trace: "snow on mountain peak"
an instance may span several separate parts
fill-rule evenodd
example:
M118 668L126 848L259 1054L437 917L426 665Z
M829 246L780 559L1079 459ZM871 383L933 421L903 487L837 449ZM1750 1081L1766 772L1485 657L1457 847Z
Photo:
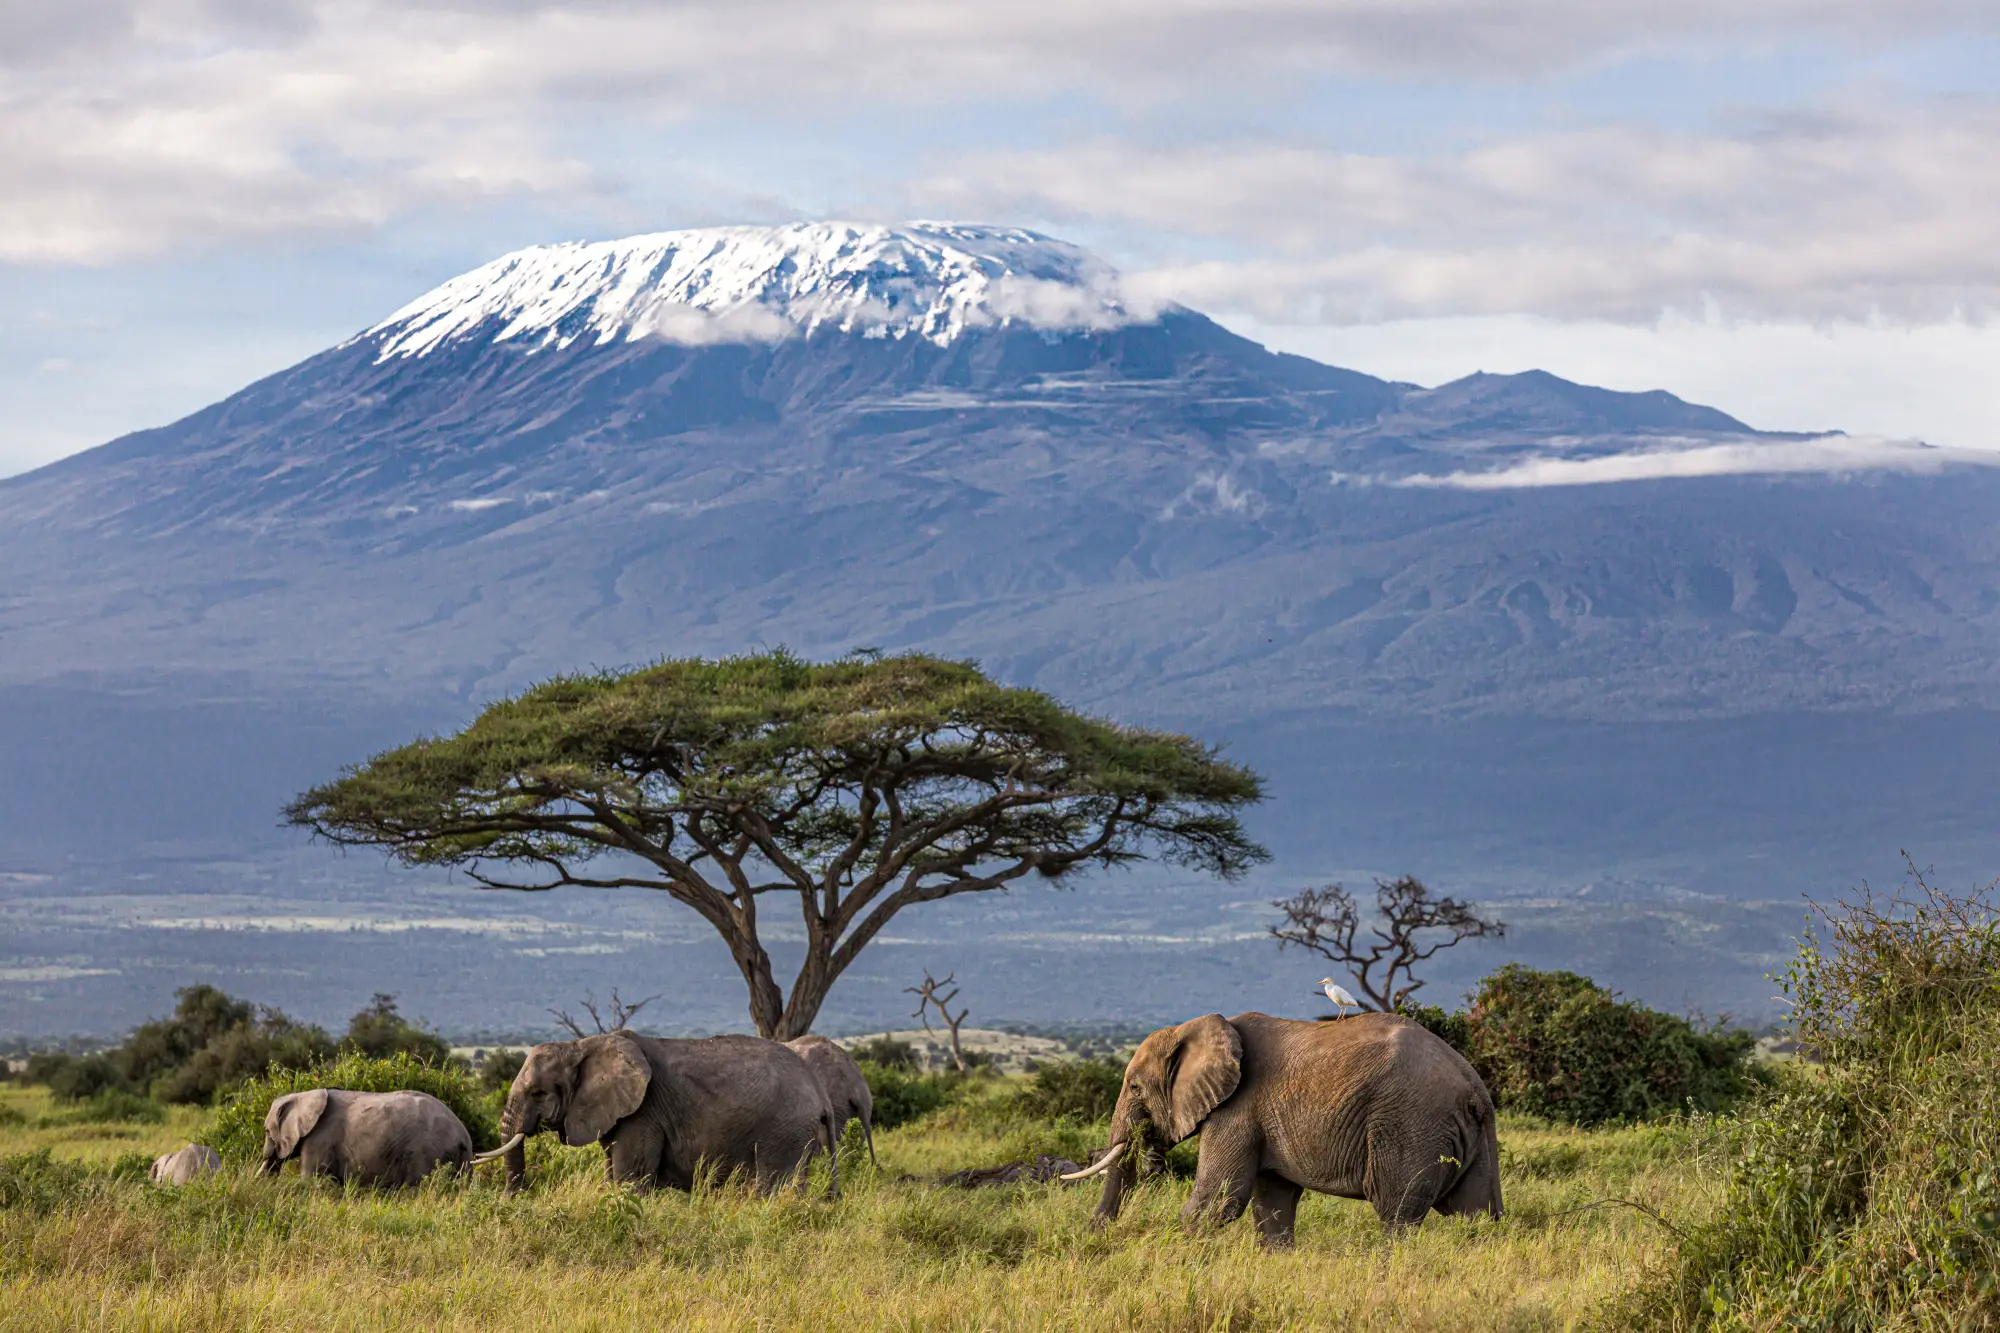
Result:
M827 329L874 338L922 337L943 347L968 328L1015 325L1044 330L1113 328L1137 318L1121 298L1116 271L1080 247L1024 230L944 223L914 223L900 227L819 222L770 227L729 227L661 232L612 241L562 243L519 250L450 280L402 308L363 335L379 339L379 358L423 356L460 338L525 342L536 348L657 338L684 344L769 341Z

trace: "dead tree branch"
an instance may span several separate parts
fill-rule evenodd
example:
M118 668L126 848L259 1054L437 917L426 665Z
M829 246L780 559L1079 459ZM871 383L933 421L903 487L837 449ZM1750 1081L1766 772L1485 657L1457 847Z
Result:
M1284 914L1284 922L1269 929L1281 948L1297 944L1348 968L1366 1002L1376 1010L1395 1011L1424 983L1413 975L1416 965L1467 939L1505 936L1505 923L1480 916L1472 904L1449 897L1435 897L1419 879L1406 875L1392 881L1376 881L1376 921L1368 926L1372 939L1361 939L1362 917L1353 895L1338 883L1302 890L1291 898L1272 903Z

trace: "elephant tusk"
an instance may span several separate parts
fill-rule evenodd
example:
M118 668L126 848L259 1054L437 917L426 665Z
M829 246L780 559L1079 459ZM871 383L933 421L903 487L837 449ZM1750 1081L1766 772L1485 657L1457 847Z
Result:
M497 1148L485 1153L476 1154L470 1159L473 1163L478 1164L498 1159L524 1142L525 1134L517 1132L514 1136Z
M1111 1145L1097 1162L1076 1172L1063 1174L1059 1178L1064 1181L1080 1181L1100 1175L1111 1169L1126 1144L1122 1140Z

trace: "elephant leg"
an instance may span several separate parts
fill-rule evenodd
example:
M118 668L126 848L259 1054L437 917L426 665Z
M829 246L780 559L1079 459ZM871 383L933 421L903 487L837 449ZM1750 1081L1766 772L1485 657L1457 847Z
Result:
M1365 1183L1365 1193L1386 1230L1397 1231L1421 1223L1459 1169L1455 1162L1441 1161L1436 1155L1413 1151L1402 1153L1390 1147L1387 1151L1371 1152Z
M1263 1171L1256 1176L1251 1201L1252 1219L1258 1230L1262 1244L1268 1248L1290 1248L1294 1242L1297 1209L1303 1192L1303 1186L1273 1172Z
M664 1145L663 1135L656 1129L643 1125L622 1126L606 1143L608 1176L611 1182L620 1185L633 1185L643 1189L651 1188L656 1182Z
M1258 1171L1254 1156L1222 1141L1204 1141L1200 1152L1193 1191L1182 1211L1182 1221L1191 1227L1206 1221L1218 1226L1234 1221L1249 1204Z

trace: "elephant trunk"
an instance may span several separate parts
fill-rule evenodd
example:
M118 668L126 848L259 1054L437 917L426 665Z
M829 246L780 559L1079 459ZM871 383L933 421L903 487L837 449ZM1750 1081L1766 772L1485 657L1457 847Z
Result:
M1113 1117L1111 1132L1111 1145L1104 1164L1104 1183L1100 1201L1095 1212L1096 1225L1102 1226L1116 1219L1120 1212L1124 1195L1136 1182L1142 1145L1134 1143L1135 1134L1132 1114L1124 1096Z
M510 1193L518 1193L526 1188L525 1140L540 1128L525 1110L515 1104L511 1096L510 1102L503 1112L500 1129L503 1141L502 1146L491 1154L482 1154L478 1160L490 1160L494 1155L504 1159L506 1190Z
M525 1139L517 1136L510 1147L506 1149L504 1156L505 1166L506 1188L509 1193L517 1193L525 1189L527 1183L525 1163Z

